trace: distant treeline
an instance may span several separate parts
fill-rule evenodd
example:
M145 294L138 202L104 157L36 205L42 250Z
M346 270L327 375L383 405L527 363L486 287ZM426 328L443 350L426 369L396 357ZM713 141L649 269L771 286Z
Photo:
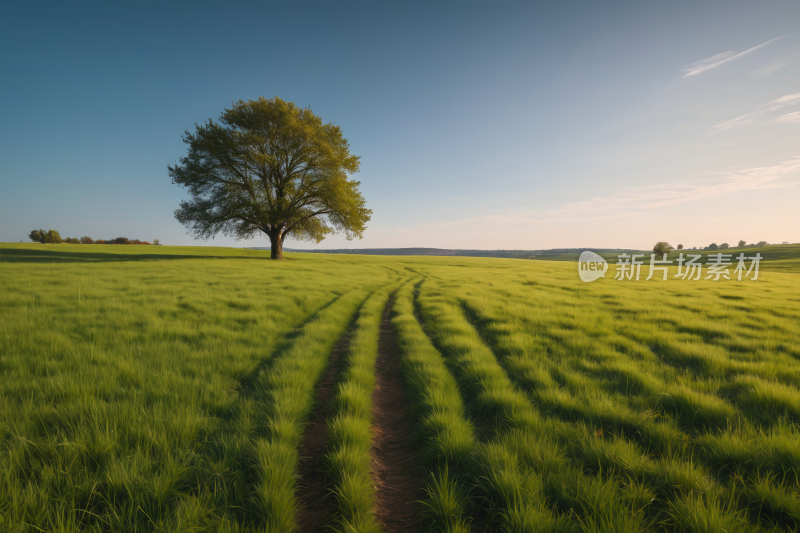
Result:
M136 239L129 239L125 237L119 237L107 240L99 239L95 240L88 236L84 236L80 238L72 238L70 237L62 238L57 230L50 230L46 231L41 229L31 231L29 238L34 242L58 244L60 243L77 244L116 244L159 245L159 239L154 239L153 243Z
M622 252L631 250L580 248L574 248L539 250L475 250L453 249L423 248L340 249L315 250L311 249L295 249L285 248L284 250L290 252L324 253L335 254L387 255L418 255L441 256L489 257L533 259L538 256L557 255L572 253L579 253L584 250L590 250L598 252ZM267 248L253 248L257 249L269 249Z

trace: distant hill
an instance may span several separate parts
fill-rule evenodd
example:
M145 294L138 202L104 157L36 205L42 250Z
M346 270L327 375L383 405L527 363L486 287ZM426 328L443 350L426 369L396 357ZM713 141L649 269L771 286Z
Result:
M575 248L524 250L484 250L446 249L418 247L414 248L380 248L358 249L302 249L284 248L285 252L342 254L373 255L388 255L407 256L412 255L425 256L491 257L504 258L561 260L576 260L582 251L589 250L605 255L613 255L626 252L643 253L639 250L621 249ZM250 248L260 250L269 250L269 248Z

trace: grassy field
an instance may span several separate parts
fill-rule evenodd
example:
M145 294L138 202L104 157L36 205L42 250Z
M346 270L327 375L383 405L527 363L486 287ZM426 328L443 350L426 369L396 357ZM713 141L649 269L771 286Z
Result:
M579 281L575 262L448 257L377 257L287 253L287 262L272 262L265 251L197 247L0 244L0 531L290 531L296 527L303 485L298 464L308 420L321 408L315 394L336 345L344 338L347 348L329 408L323 478L332 504L314 531L384 531L388 488L376 483L371 459L374 449L375 360L386 356L379 327L388 308L415 430L414 437L396 444L413 450L426 475L419 488L423 518L419 531L705 532L796 531L800 529L800 281L792 266L800 263L800 247L770 247L776 268L766 258L758 281L618 281L608 277L589 284Z

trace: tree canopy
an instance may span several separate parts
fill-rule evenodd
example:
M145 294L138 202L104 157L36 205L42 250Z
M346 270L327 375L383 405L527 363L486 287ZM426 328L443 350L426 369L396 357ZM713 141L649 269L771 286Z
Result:
M52 244L57 244L63 241L58 231L52 229L48 231L42 229L38 230L32 230L29 235L29 237L32 241L36 242Z
M308 108L302 108L276 97L236 102L222 113L219 122L210 120L185 133L183 140L188 146L188 152L177 165L168 167L172 182L188 189L191 199L181 202L175 216L195 238L205 240L219 233L239 239L249 239L262 232L270 238L272 259L282 259L283 242L286 237L319 242L333 232L343 232L348 239L361 238L372 213L358 189L360 183L347 177L359 170L359 157L349 153L349 145L338 125L325 123Z
M668 242L660 241L655 244L653 248L653 252L659 255L662 255L670 252L674 249Z

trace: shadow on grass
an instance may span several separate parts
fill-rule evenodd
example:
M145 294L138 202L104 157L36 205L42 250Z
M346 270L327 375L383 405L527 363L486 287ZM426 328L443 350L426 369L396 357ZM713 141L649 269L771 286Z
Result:
M121 253L109 252L100 252L96 253L80 251L72 252L64 250L49 250L9 249L0 249L0 263L22 262L27 263L70 263L140 261L176 260L197 259L236 259L269 260L269 252L259 255L222 255L197 253L193 254L169 254L126 252Z

